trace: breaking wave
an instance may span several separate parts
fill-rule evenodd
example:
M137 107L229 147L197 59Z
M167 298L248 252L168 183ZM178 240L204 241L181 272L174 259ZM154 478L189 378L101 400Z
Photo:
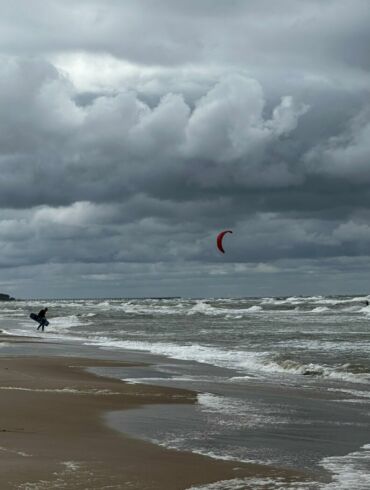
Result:
M256 375L261 374L288 374L321 377L360 383L366 383L370 381L370 375L365 366L362 370L349 364L334 366L327 366L316 363L302 363L288 359L281 360L275 359L270 352L258 352L239 350L225 350L220 348L198 344L182 345L171 343L158 342L154 343L141 341L103 339L99 338L85 343L105 348L125 349L149 352L153 354L162 355L172 358L208 364Z

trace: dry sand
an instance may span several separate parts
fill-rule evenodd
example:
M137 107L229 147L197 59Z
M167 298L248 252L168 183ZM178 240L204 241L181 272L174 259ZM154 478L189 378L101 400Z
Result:
M196 395L191 391L143 385L130 385L114 379L96 376L84 369L89 366L116 366L129 364L112 361L69 357L10 357L0 357L0 489L49 489L53 488L76 489L143 489L172 490L188 488L192 485L256 475L267 477L279 476L291 480L303 476L295 473L262 466L219 461L195 454L170 450L125 436L106 426L103 421L103 414L107 411L122 410L155 403L195 403ZM5 337L6 342L11 341L10 337Z

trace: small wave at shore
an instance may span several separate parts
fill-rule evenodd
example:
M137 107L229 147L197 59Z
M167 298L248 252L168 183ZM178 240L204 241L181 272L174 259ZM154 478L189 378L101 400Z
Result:
M214 483L190 487L185 490L253 490L257 489L266 490L319 490L320 488L316 482L308 481L310 482L296 482L298 481L290 482L283 478L278 477L274 478L264 477L266 478L250 477L248 478L239 478L228 480L224 480Z
M51 328L56 329L65 328L67 329L72 327L92 324L88 321L82 321L80 317L76 315L67 315L69 316L64 316L54 317L50 318L50 322Z
M335 456L324 458L319 464L332 474L333 481L320 488L324 490L347 490L351 489L362 490L368 490L370 487L370 444L364 444L359 451L356 451L343 456Z
M309 481L288 481L279 477L274 478L266 477L241 478L226 480L204 485L190 487L186 490L241 490L250 489L281 490L368 490L370 486L370 444L365 444L358 450L343 456L334 456L323 458L319 464L331 475L332 481L328 483Z
M257 352L237 350L228 350L196 344L188 345L179 345L172 343L133 341L124 341L99 338L85 343L107 348L124 349L144 351L165 356L176 359L194 361L256 374L279 374L306 375L360 383L366 383L370 381L370 373L363 370L355 369L349 364L334 366L327 366L316 363L302 363L288 359L274 359L270 352Z
M285 410L285 414L275 406L268 404L254 401L253 403L249 401L207 393L199 393L197 397L198 403L204 413L215 415L214 419L216 423L242 429L246 427L252 428L261 427L268 425L273 426L285 424L289 424L290 420Z

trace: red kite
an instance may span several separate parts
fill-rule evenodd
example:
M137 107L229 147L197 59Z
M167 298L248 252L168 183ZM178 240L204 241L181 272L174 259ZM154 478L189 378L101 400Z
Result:
M217 239L217 246L219 250L223 253L225 253L222 242L225 234L229 233L233 233L232 232L231 230L225 230L218 234Z

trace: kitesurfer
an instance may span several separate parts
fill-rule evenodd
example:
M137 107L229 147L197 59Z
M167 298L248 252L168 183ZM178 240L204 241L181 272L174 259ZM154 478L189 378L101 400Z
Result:
M46 317L46 313L48 310L47 306L46 308L40 310L37 316L38 316L38 320L39 324L37 328L38 331L42 326L42 331L44 331L45 324L47 323Z

